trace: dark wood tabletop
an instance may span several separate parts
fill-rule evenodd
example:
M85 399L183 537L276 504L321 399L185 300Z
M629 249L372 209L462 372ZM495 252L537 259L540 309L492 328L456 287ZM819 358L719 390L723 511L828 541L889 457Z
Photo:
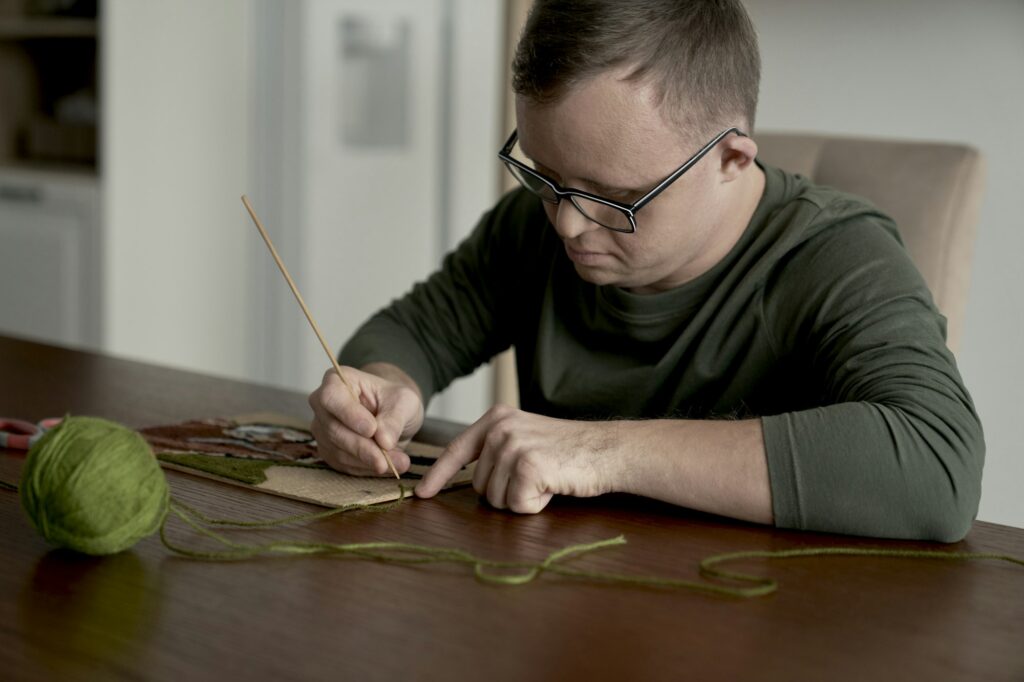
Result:
M0 560L0 678L31 680L233 680L237 679L616 680L1024 680L1024 568L997 561L963 562L840 557L777 561L749 560L733 567L778 579L778 592L761 598L740 599L687 591L589 583L548 574L523 587L497 586L476 581L467 565L396 566L334 556L257 558L225 564L176 557L155 536L118 555L98 559L48 547L30 526L14 492L0 491L3 551ZM698 560L716 553L835 545L1024 554L1024 530L978 521L965 541L952 545L889 541L774 530L627 496L554 500L543 513L526 517L490 508L466 487L428 500L411 500L386 513L351 512L303 526L242 533L247 540L286 538L319 542L396 541L460 548L491 559L535 561L566 545L625 535L629 543L576 560L579 568L698 579ZM33 420L70 413L105 417L133 427L266 410L302 416L309 410L302 394L0 337L0 415ZM267 518L317 509L311 506L167 470L173 496L214 515ZM16 482L24 454L0 449L0 479ZM198 541L184 526L171 521L170 535L182 544Z

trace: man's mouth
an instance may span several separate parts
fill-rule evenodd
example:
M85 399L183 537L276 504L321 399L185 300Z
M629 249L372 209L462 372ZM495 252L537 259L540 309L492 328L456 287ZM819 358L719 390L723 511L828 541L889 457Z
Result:
M595 265L605 258L607 254L584 250L572 247L567 243L565 243L565 249L568 256L572 262L581 265Z

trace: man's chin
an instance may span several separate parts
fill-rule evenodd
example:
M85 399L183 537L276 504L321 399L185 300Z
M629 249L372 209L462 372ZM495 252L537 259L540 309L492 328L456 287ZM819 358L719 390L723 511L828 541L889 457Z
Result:
M574 263L573 265L578 276L585 281L596 286L601 286L616 285L620 279L615 273L611 272L604 268L584 265Z

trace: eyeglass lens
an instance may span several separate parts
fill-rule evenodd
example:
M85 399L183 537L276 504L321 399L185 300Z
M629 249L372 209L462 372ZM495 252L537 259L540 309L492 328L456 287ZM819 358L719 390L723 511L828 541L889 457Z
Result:
M627 215L619 209L600 202L576 195L570 195L570 199L574 205L585 217L607 228L619 231L631 232L633 228ZM524 187L548 203L557 204L560 198L550 185L540 178L525 171L514 164L506 163L508 169Z
M607 228L619 231L632 232L632 226L628 217L622 210L578 195L571 195L570 199L579 211L589 219Z

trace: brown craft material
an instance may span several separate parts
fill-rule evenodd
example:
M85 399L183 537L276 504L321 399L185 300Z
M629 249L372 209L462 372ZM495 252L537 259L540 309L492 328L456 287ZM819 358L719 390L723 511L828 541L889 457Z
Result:
M254 483L189 466L185 462L160 459L163 454L194 454L216 459L232 456L245 464L261 459L260 464L266 464L270 459L245 448L224 444L196 443L189 438L218 438L234 426L254 423L282 426L300 431L299 423L286 417L266 413L226 419L201 420L144 428L139 431L153 448L162 467L288 498L330 507L373 504L400 499L399 489L392 479L350 476L325 467L295 465L300 462L310 462L317 452L313 444L288 442L258 443L261 448L277 451L289 461L271 463L263 469L264 480ZM415 460L405 479L410 488L444 449L436 446L412 441L405 450ZM447 488L462 486L471 482L473 470L471 466L460 471Z

